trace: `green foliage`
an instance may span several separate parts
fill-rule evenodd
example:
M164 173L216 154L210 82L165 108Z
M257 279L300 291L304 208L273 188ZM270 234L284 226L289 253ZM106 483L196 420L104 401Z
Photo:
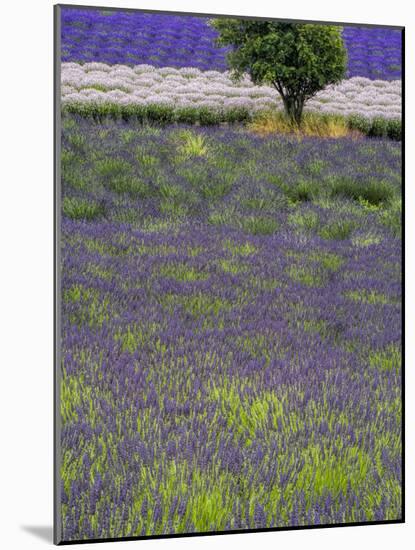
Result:
M354 301L359 302L371 304L386 304L390 302L389 298L384 294L371 290L371 291L363 289L364 290L358 289L360 290L354 290L346 292L346 296Z
M77 133L73 133L68 136L68 141L72 148L76 152L81 153L85 151L86 145L86 141L85 137L81 134Z
M242 222L242 226L245 231L250 233L254 235L269 235L275 233L279 226L278 222L271 218L256 216L252 216L245 218Z
M339 196L348 198L359 201L360 200L366 201L371 205L379 206L380 204L388 202L394 195L394 190L392 186L385 181L379 181L374 179L370 179L364 182L364 181L341 177L335 177L330 179L331 196L335 197Z
M323 282L322 276L317 270L310 266L303 266L291 265L288 269L288 274L292 280L306 286L321 286Z
M402 233L402 202L401 198L397 198L393 200L388 208L381 212L381 216L380 218L382 223L389 228L396 237L401 237Z
M224 121L230 123L247 122L251 120L252 116L248 108L243 107L237 107L230 109L226 109L224 113Z
M201 187L201 193L204 198L214 200L218 199L223 197L230 192L233 182L231 176L224 173L220 178L207 181L204 181Z
M387 128L387 135L390 139L398 141L402 141L402 126L401 121L396 119L393 119L388 121Z
M267 134L272 132L285 133L299 133L298 124L283 113L275 112L261 112L255 115L245 108L221 109L205 107L184 107L164 106L159 110L157 106L127 105L121 105L114 103L102 104L86 103L73 103L62 106L63 118L72 129L67 114L75 114L101 122L108 118L136 121L146 125L147 131L155 132L160 131L160 127L170 123L213 125L223 123L252 123L252 129L260 133ZM402 139L402 126L401 121L396 119L388 120L376 119L372 121L359 115L344 116L313 113L304 113L302 117L301 129L300 133L306 135L316 135L326 137L342 137L354 130L368 136L377 137L382 136L398 141ZM79 137L72 138L78 153L84 153L86 144ZM120 138L126 143L134 139L133 134L127 131Z
M133 141L137 134L137 132L133 130L127 130L129 129L125 130L120 133L120 137L123 143L127 144L127 145L132 141Z
M368 134L371 137L385 137L387 136L388 124L387 120L383 118L379 117L373 119L370 130Z
M194 157L202 157L207 155L208 149L204 135L194 133L189 130L185 130L180 133L180 137L181 143L178 150L180 155L186 159Z
M110 179L107 185L107 188L112 191L119 194L128 194L132 196L143 198L151 195L151 190L148 184L136 177L126 176L117 176Z
M246 272L247 271L247 267L239 262L234 261L225 259L222 259L218 262L221 269L227 273L231 273L235 275Z
M285 110L290 119L300 125L304 103L327 85L339 82L345 74L347 55L341 36L341 29L335 26L244 20L224 18L214 20L210 23L219 33L218 46L233 46L227 57L236 79L242 77L247 71L256 85L269 84L275 87L284 102Z
M394 345L390 345L385 349L380 350L371 352L369 356L369 363L371 367L377 368L384 371L395 371L397 375L400 372L402 359L401 358L401 351L398 346Z
M355 223L350 220L337 220L339 221L334 221L324 226L319 233L322 238L330 240L344 240L349 238L352 232L355 228Z
M369 119L360 115L350 115L348 119L348 125L351 130L356 130L364 134L364 135L368 135L370 131L371 125L371 123Z
M205 273L199 271L194 267L183 264L167 264L162 266L158 272L159 275L166 278L171 278L183 282L189 282L203 280L207 279L208 275Z
M317 213L312 211L307 212L303 213L296 211L289 215L288 219L288 223L295 226L304 231L313 231L318 227L319 223L319 217Z
M195 124L199 119L199 113L197 107L184 107L177 109L175 118L178 123L189 124Z
M95 202L75 197L64 197L62 208L63 210L63 214L68 217L75 220L81 220L92 221L104 215L105 210L103 205Z
M302 202L306 202L310 201L318 195L319 191L316 183L311 180L302 180L293 185L283 184L283 190L285 194L290 201L294 203Z
M198 113L199 117L199 121L202 126L207 126L216 125L220 123L223 119L223 115L221 116L220 110L214 110L207 107L200 107Z
M158 123L163 124L171 124L174 120L174 111L172 107L165 105L156 104L152 105L147 106L146 116L148 120Z
M334 272L339 270L344 263L344 259L340 256L334 253L327 252L323 251L315 251L309 256L310 260L316 261L320 263L321 267L328 271Z
M106 159L98 161L95 168L98 175L104 178L108 178L119 177L125 175L130 175L132 171L132 167L130 163L122 159L116 158L106 158Z
M377 117L372 120L369 119L360 115L350 115L347 119L348 127L353 130L357 130L365 135L372 137L379 137L383 138L388 137L393 140L400 141L402 138L402 124L400 119L385 119L381 117Z

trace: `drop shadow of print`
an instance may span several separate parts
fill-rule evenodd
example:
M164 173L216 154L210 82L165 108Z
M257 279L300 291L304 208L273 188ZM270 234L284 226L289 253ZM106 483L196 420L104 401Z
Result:
M52 544L53 542L53 527L50 525L24 525L20 528L26 532L45 542Z

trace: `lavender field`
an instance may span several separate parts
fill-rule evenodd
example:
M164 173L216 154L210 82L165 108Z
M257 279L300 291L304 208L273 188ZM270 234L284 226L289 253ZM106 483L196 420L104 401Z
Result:
M397 520L402 517L401 284L401 142L354 133L336 138L256 133L248 123L185 124L169 121L158 124L118 116L94 118L63 109L61 144L62 202L61 241L62 353L60 397L61 433L61 528L63 541ZM97 92L106 91L98 71L111 72L111 78L126 83L147 63L151 74L181 77L187 72L207 80L226 68L223 51L209 48L213 36L198 31L203 19L171 17L154 37L155 15L69 10L62 11L62 107L66 96L91 84ZM383 29L351 29L344 34L349 51L349 75L363 77L363 87L377 70L395 95L399 87L392 82L401 67L391 69L400 41ZM381 60L360 62L358 51L367 39L375 50L384 40L391 46ZM140 27L139 38L124 45ZM394 102L394 116L400 116L399 102ZM140 92L140 79L135 79L134 90Z
M62 15L62 61L83 63L88 62L102 62L112 64L128 64L132 65L147 64L159 67L195 67L202 70L227 71L226 55L228 48L215 48L214 41L217 34L208 24L208 18L192 16L185 17L155 13L65 9ZM344 26L343 33L349 56L348 77L360 76L373 79L394 80L401 78L401 31L371 27Z

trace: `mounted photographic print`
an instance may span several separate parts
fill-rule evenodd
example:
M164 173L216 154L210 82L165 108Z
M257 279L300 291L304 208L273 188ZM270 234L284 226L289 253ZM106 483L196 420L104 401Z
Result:
M381 523L403 523L402 298L403 27L391 27L59 5L55 11L55 543L64 543Z

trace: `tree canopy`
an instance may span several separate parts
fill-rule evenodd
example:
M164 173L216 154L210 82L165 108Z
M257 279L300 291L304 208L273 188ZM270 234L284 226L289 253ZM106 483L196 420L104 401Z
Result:
M211 24L220 33L216 43L220 46L232 46L231 50L228 54L228 62L236 79L240 78L244 73L248 73L255 84L269 84L275 87L282 98L287 116L300 125L304 103L327 85L337 83L345 76L347 57L347 53L341 35L341 28L335 26L310 24L284 23L225 18L212 20Z

